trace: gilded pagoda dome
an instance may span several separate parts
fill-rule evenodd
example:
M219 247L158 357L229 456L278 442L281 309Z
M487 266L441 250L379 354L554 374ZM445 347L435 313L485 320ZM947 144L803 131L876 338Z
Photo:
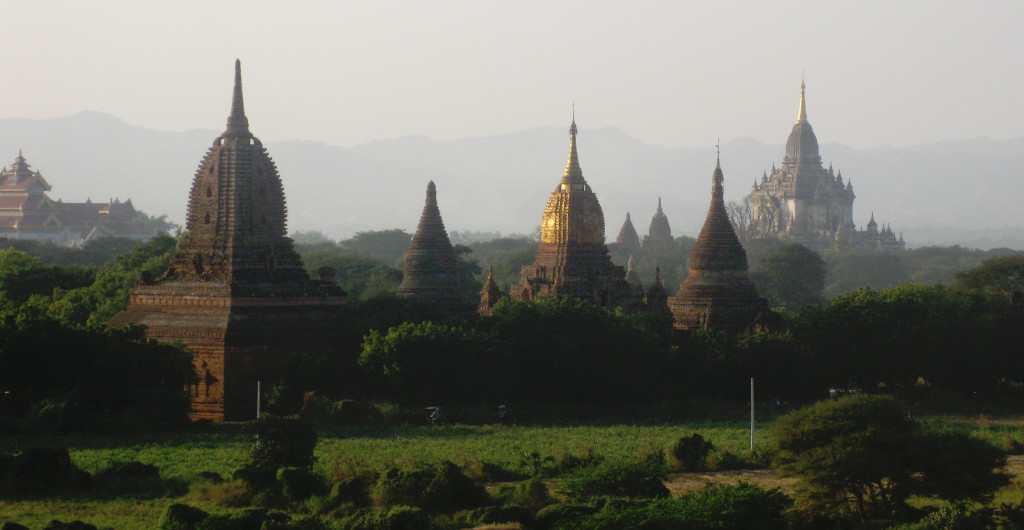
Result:
M574 119L570 128L570 149L566 168L558 186L551 195L546 206L541 225L541 242L555 244L603 244L605 233L603 212L596 196L584 178L579 163L576 144L577 128Z

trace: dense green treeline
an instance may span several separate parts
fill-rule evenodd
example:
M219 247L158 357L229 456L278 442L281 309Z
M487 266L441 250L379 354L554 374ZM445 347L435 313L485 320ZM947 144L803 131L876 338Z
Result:
M1017 389L1024 381L1024 366L1015 353L1024 346L1024 333L1016 324L1024 315L1023 256L996 256L960 276L950 285L905 283L885 289L862 288L824 301L827 261L797 245L777 245L752 252L760 266L751 273L768 297L785 302L784 325L776 330L756 329L736 336L700 331L671 343L667 323L655 315L611 311L576 300L549 299L527 304L505 300L492 315L472 318L442 313L429 305L389 295L401 277L397 270L331 241L308 239L299 245L310 268L339 267L342 281L350 274L363 283L346 286L354 296L339 315L326 349L294 352L268 386L270 407L281 412L295 412L303 405L303 393L314 392L322 398L390 400L411 405L442 403L546 402L603 406L693 398L745 399L749 377L758 378L761 395L790 400L819 398L830 388L855 388L864 390L985 392ZM105 322L127 304L128 293L143 270L157 277L165 270L177 241L162 235L96 269L50 265L11 248L0 252L0 289L7 328L43 323L82 333L104 334ZM507 264L522 260L532 248L520 240L491 240L463 253ZM472 261L465 261L467 282L480 270ZM922 261L935 262L935 250L921 250ZM956 255L979 257L977 251L948 250ZM389 241L403 235L391 230L381 237ZM357 235L363 245L380 234Z

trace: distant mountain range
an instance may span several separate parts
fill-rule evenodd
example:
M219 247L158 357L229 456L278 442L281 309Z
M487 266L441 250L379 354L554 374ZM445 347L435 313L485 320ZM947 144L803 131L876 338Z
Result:
M416 136L377 141L350 148L303 140L265 143L282 176L289 205L289 230L319 230L333 237L347 237L358 231L393 228L415 229L428 180L436 181L440 208L448 229L530 234L539 223L546 200L562 175L568 148L567 130L548 127L495 136L442 141ZM891 223L911 247L929 244L1024 248L1024 137L1001 141L980 138L889 149L857 150L828 142L818 131L823 158L853 182L856 195L854 219L863 226L873 211L879 223ZM51 197L72 201L132 198L135 207L154 215L167 214L173 222L183 222L189 187L196 167L218 130L157 131L131 125L115 117L97 112L85 112L47 120L0 119L0 164L10 164L21 148L29 163L42 172L53 187ZM613 127L589 129L582 122L578 140L583 173L602 202L609 241L615 237L628 210L642 235L661 196L675 235L696 235L705 216L715 158L714 146L668 149L647 144ZM784 144L766 145L750 138L725 142L721 148L727 200L739 200L764 171L781 162ZM779 124L779 141L786 140L790 124ZM259 123L251 125L259 137Z

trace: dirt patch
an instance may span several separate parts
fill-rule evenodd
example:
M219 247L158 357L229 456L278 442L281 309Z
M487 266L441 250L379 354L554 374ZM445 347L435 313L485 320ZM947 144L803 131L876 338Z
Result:
M695 473L684 473L670 474L666 480L666 485L674 497L696 490L701 489L710 484L734 484L742 481L755 484L764 488L780 488L785 494L793 494L793 487L798 481L794 478L779 478L773 469L760 469L758 470L741 470ZM1017 477L1024 477L1024 455L1012 455L1007 457L1007 464L1003 471L1010 476L1011 480Z

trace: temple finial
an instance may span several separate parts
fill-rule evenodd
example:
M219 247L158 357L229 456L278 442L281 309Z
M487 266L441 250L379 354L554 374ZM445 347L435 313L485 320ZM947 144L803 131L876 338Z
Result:
M233 137L238 136L251 136L248 126L248 121L245 115L241 76L241 71L240 60L236 58L235 67L235 73L232 102L231 111L227 121L227 127L223 136Z
M802 74L802 78L800 90L800 99L797 123L807 122L806 106L805 101L805 83Z
M658 213L662 213L662 199L660 196L658 199L658 203L656 212Z
M583 177L578 158L576 142L577 130L574 114L574 103L573 101L572 120L569 131L570 137L570 149L566 168L564 173L563 182L567 179L574 181L582 182Z
M570 135L575 136L577 133L577 127L575 123L575 104L573 100L571 107L572 109L572 119L570 129L569 131Z

